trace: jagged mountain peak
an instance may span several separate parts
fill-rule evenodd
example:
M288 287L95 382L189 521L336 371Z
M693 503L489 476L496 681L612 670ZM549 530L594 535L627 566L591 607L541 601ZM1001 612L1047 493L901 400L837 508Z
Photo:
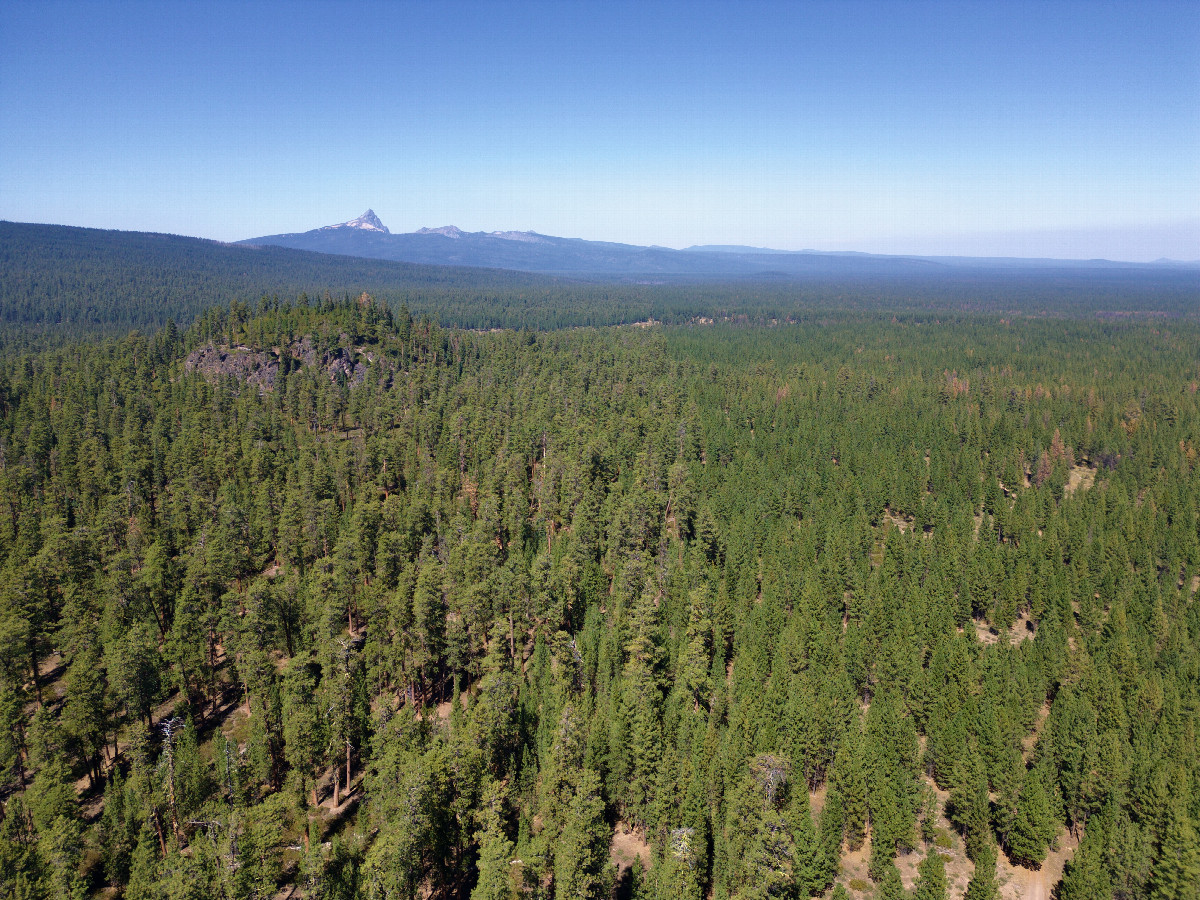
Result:
M329 230L351 228L368 231L374 231L390 235L389 229L385 226L371 208L355 219L343 223L327 226L318 230Z

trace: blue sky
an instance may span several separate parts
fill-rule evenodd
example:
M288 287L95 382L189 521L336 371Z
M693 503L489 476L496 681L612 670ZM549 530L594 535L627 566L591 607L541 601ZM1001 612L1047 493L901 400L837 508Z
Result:
M1200 258L1200 3L547 3L64 3L11 0L0 4L0 218L187 234L230 240L344 221L371 206L394 232L452 223L468 230L528 229L559 235L680 247L700 243L903 252L1124 258Z

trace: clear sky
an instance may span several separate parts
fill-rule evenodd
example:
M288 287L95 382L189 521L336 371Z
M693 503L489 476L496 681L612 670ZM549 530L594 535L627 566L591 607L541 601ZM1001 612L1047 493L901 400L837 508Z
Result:
M393 232L452 223L467 230L533 230L548 234L680 247L700 243L893 252L1120 258L1200 258L1200 3L910 2L681 3L235 2L74 3L4 0L0 4L0 219L182 233L228 240L344 222L371 206Z

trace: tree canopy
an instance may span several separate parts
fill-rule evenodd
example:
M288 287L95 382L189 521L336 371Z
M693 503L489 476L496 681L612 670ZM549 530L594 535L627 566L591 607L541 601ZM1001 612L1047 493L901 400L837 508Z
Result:
M0 353L0 896L270 897L288 884L304 897L807 898L846 887L841 855L870 841L869 873L882 897L903 894L896 862L918 855L917 897L945 897L950 889L939 843L963 847L976 866L968 896L994 897L996 861L1036 868L1070 832L1081 840L1062 881L1061 896L1193 897L1198 868L1200 667L1200 367L1195 324L846 311L795 324L465 331L365 297L213 307L188 326ZM614 865L616 827L643 845L642 866Z

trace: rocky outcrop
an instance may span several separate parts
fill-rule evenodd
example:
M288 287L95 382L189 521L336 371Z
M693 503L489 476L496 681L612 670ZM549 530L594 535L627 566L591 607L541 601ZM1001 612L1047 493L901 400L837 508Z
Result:
M184 366L187 373L198 373L208 381L216 382L228 376L254 387L261 393L273 391L280 376L281 363L285 354L292 359L288 367L292 370L322 371L332 381L343 379L352 386L360 385L365 380L369 365L377 358L370 350L340 346L327 351L320 351L309 336L281 348L260 350L242 346L230 347L209 344L192 351L185 359Z
M279 370L279 360L271 353L244 347L219 347L209 344L193 351L184 359L185 370L190 373L198 372L208 381L218 381L223 377L232 377L258 388L260 393L273 390Z
M289 349L293 357L299 360L303 366L323 368L335 381L340 375L353 385L361 384L367 373L367 363L373 360L373 356L357 349L339 347L320 355L309 336L298 342L294 342Z

